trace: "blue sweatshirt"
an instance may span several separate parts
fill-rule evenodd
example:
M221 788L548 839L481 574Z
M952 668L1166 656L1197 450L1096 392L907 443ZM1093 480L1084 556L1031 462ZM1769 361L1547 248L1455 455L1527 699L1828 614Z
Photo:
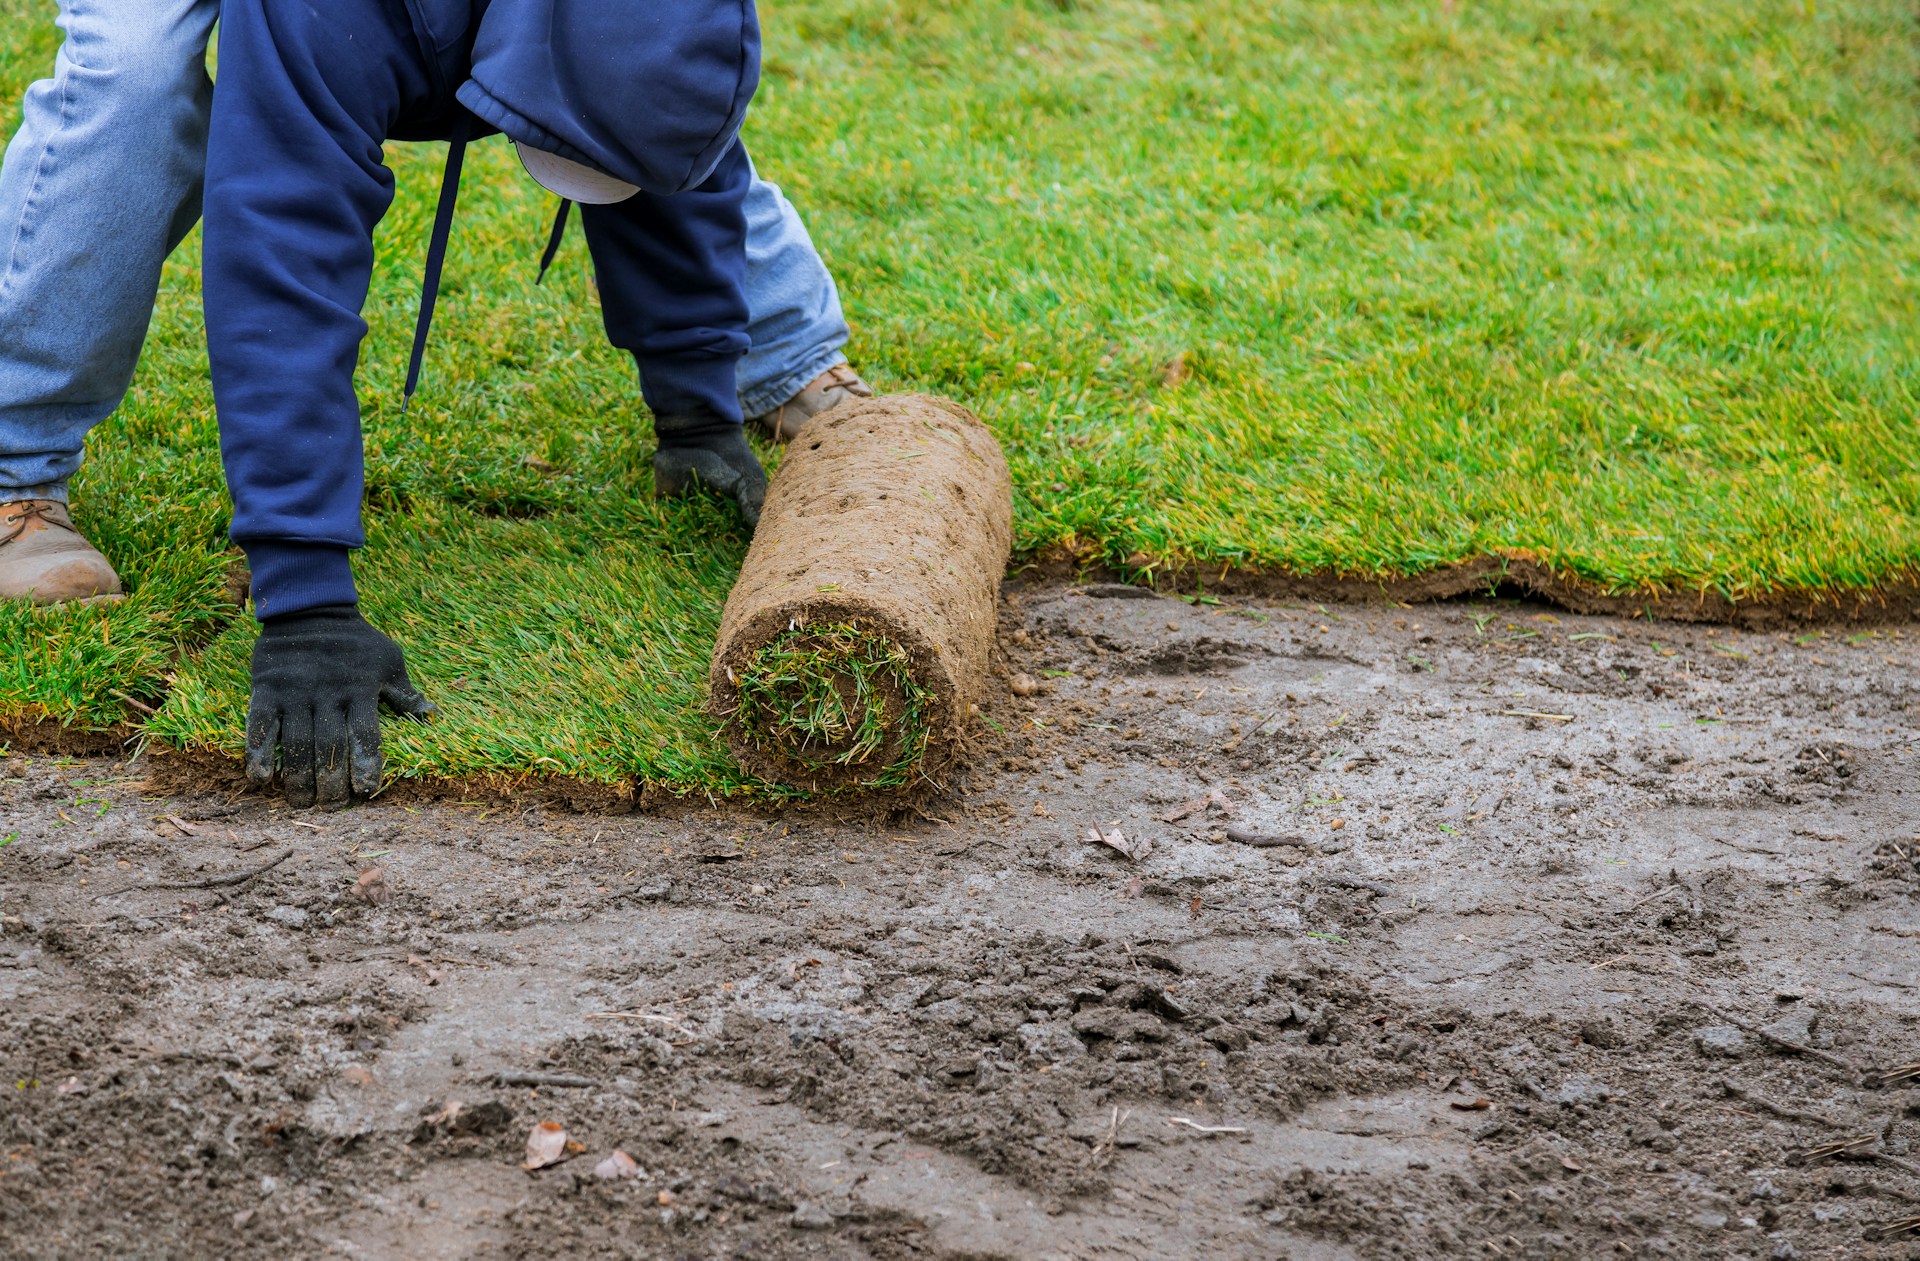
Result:
M644 190L626 202L581 208L611 342L635 355L647 404L658 414L706 413L739 422L734 372L747 347L744 199L751 173L737 134L758 79L758 29L751 0L328 0L225 0L205 197L203 286L212 379L234 516L231 533L252 564L255 612L261 619L356 599L347 554L364 543L360 514L364 475L354 370L366 326L360 315L372 275L374 230L394 196L381 148L388 139L446 139L466 110L470 135L493 132L592 166Z

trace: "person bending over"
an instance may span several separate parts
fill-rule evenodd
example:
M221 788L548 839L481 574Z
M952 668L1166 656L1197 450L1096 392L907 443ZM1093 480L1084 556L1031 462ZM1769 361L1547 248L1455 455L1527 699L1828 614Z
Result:
M419 718L433 709L410 681L400 647L360 616L348 553L361 545L362 443L353 377L374 257L373 232L392 200L393 178L381 159L386 140L453 140L429 262L416 369L465 141L484 132L503 131L535 180L580 203L610 342L633 354L658 441L654 479L661 495L703 488L732 499L752 526L767 480L744 435L735 372L748 347L746 204L753 175L737 132L758 79L758 32L751 4L732 0L380 0L226 0L205 181L203 290L214 394L234 515L231 534L250 559L254 609L263 626L253 654L245 768L261 784L278 772L289 803L338 805L380 787L379 705Z
M199 218L211 92L205 54L220 0L61 0L46 5L66 34L49 77L30 86L22 102L20 125L0 162L0 597L52 602L118 598L123 587L112 565L81 533L69 511L69 483L83 461L86 434L116 409L129 389L154 304L164 260ZM747 289L752 347L740 363L736 385L744 411L779 438L791 438L805 419L847 398L871 394L841 353L848 335L834 284L796 211L777 187L754 177L747 193Z

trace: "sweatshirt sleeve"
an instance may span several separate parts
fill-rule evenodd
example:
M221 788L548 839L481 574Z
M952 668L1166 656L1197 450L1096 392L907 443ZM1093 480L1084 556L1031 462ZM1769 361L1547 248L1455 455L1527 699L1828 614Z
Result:
M405 104L429 90L402 7L375 0L336 0L322 12L301 0L227 0L223 10L204 209L203 297L223 460L234 505L231 536L249 555L256 615L263 618L356 599L347 554L364 542L360 514L364 475L359 409L352 379L366 326L361 316L374 262L373 231L392 199L393 178L382 162L382 139Z

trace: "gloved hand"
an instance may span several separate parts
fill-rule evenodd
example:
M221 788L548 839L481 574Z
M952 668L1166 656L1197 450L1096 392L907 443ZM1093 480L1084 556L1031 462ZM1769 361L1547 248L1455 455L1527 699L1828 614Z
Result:
M746 439L742 423L703 413L655 416L655 430L659 445L654 457L656 493L664 497L681 497L700 486L736 501L750 529L757 526L768 483L764 469Z
M280 747L281 787L290 806L347 806L354 792L369 797L380 788L383 763L380 746L379 707L383 701L399 713L423 720L437 710L411 683L400 646L362 619L355 605L335 605L265 620L253 652L245 770L250 780L263 786L273 779L276 747Z

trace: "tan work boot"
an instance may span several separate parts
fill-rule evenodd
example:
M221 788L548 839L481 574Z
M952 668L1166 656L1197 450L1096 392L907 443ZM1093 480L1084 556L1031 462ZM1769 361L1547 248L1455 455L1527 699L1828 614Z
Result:
M123 586L109 561L80 534L73 524L66 505L55 500L37 499L0 503L0 598L26 598L41 604L120 599Z
M790 441L798 435L807 421L851 398L871 398L873 389L847 364L839 364L813 380L796 395L771 412L751 418L778 441Z

